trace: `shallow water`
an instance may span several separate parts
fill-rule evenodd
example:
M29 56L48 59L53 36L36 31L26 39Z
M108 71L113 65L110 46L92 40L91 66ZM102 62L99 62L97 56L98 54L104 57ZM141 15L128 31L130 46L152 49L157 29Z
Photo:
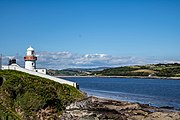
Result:
M117 100L122 100L132 102L140 102L138 103L148 104L152 106L162 107L165 106L173 107L176 109L180 109L180 80L176 80L148 79L128 78L104 78L90 77L80 78L76 77L72 77L70 78L65 78L65 79L76 82L79 84L81 90L85 92L89 95L97 96L101 97L114 99Z

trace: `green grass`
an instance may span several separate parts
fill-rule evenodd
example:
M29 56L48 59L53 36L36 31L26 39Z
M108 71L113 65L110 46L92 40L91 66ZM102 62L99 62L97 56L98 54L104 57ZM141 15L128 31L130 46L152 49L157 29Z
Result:
M50 108L54 110L56 112L51 115L57 114L57 115L61 113L65 108L67 105L71 103L84 97L84 96L80 91L73 87L68 85L62 84L43 78L31 75L21 72L9 70L1 70L0 73L0 77L4 79L3 83L0 87L0 115L0 119L8 118L9 117L13 119L17 119L18 118L23 119L34 118L34 120L37 116L37 112L43 109ZM21 111L21 115L16 111L17 109Z

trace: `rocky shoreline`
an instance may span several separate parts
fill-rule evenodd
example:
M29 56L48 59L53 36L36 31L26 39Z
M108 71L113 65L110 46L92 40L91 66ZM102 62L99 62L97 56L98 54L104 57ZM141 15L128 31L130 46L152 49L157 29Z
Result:
M121 101L106 99L94 97L91 96L79 101L73 103L66 107L66 109L62 115L60 117L61 120L180 120L180 111L175 111L167 109L158 108L149 106L150 105L136 103L132 103Z

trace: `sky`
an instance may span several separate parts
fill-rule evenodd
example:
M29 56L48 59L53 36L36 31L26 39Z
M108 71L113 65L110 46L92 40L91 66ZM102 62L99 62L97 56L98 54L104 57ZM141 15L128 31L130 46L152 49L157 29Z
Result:
M171 62L179 62L180 60L180 0L15 0L0 0L0 53L3 54L3 62L7 63L7 58L11 56L15 56L20 65L24 65L23 58L26 52L26 49L31 45L36 51L38 58L37 62L39 67L44 67L56 69L61 69L73 67L102 67L141 64L145 64Z

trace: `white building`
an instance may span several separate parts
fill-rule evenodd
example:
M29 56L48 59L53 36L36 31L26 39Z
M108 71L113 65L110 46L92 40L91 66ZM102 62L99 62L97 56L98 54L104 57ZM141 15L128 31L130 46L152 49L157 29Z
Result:
M13 59L10 60L8 65L2 65L2 68L0 69L5 70L14 70L23 72L33 75L49 79L56 82L63 84L67 84L72 86L76 88L80 88L79 87L77 83L66 80L59 78L54 77L49 75L46 75L46 69L37 69L36 67L36 63L37 57L35 55L34 49L31 47L30 46L27 50L26 55L24 58L25 62L25 68L20 67L17 63L16 65L16 61L17 60ZM0 62L2 62L1 60Z
M31 70L37 72L41 73L46 74L46 69L37 69L36 67L36 63L37 57L35 56L35 52L33 48L31 46L27 49L26 56L24 57L25 63L25 69Z

